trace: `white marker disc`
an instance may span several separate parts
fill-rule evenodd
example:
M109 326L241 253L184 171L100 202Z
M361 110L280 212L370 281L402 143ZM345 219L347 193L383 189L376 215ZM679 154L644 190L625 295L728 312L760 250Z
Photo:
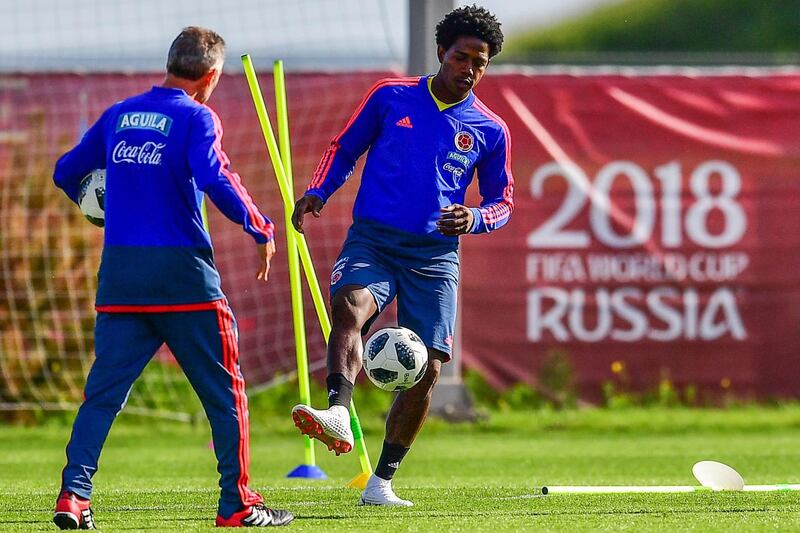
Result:
M702 486L710 488L717 491L722 490L741 491L744 487L744 481L741 475L728 465L714 461L702 461L695 464L692 469L693 474Z

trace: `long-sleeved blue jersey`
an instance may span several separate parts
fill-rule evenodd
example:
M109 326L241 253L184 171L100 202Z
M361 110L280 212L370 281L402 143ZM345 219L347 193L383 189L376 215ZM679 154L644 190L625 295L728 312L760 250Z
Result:
M79 144L60 158L55 167L54 181L73 201L77 202L80 182L93 169L106 168L105 221L104 247L99 271L96 304L98 310L167 310L172 306L210 302L224 297L214 262L210 238L203 226L201 204L204 192L229 219L239 224L260 244L273 239L273 224L255 205L237 175L229 169L230 162L222 147L222 125L214 110L190 98L182 89L154 87L149 91L112 105L85 134Z
M481 208L473 208L475 219L472 233L489 232L502 226L509 220L513 207L513 178L511 170L511 138L506 124L472 93L463 101L440 111L428 88L427 78L390 78L381 80L372 87L341 133L334 138L315 171L307 192L325 201L351 176L358 158L369 149L360 187L354 204L353 217L377 222L412 234L457 242L457 237L443 236L435 229L441 208L455 203L463 204L466 191L476 170L482 199Z

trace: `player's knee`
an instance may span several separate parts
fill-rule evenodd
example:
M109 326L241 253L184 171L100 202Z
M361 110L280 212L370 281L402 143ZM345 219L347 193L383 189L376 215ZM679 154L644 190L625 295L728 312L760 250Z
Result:
M360 288L356 289L349 289L346 287L338 291L335 295L331 303L332 320L335 326L360 329L374 312L374 302L371 295L367 289Z
M441 373L442 362L446 355L439 351L434 349L428 349L428 356L429 360L425 375L422 379L428 383L431 389L436 383Z

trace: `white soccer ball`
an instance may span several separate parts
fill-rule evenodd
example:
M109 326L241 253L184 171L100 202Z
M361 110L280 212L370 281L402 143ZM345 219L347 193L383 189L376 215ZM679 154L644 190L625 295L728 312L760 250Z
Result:
M426 347L418 335L406 328L400 327L387 327L379 330L373 334L364 346L363 359L363 365L368 378L379 388L389 391L402 391L414 386L424 375L428 365L428 353Z
M100 227L104 227L104 204L106 169L95 169L82 179L80 186L78 200L78 204L83 215L93 224Z

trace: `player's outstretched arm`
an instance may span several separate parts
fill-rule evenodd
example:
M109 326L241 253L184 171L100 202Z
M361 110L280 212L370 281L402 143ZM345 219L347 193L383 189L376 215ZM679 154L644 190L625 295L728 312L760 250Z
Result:
M252 236L258 244L265 244L273 239L274 225L256 206L243 184L239 175L230 170L230 160L222 148L222 127L218 117L209 107L203 107L194 116L190 131L188 157L188 162L198 189L207 194L211 200L227 218L243 227L244 231Z
M375 84L362 101L343 130L333 138L329 147L325 152L313 174L305 195L313 194L318 197L323 204L343 185L352 174L358 159L374 142L381 130L382 119L379 89L390 84L384 80ZM297 230L302 232L302 216L300 226L295 223ZM302 214L309 212L305 210Z
M311 194L306 194L297 201L292 216L292 223L295 229L300 233L304 233L303 226L305 213L306 214L310 212L314 217L319 218L323 206L323 202L318 196Z

